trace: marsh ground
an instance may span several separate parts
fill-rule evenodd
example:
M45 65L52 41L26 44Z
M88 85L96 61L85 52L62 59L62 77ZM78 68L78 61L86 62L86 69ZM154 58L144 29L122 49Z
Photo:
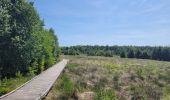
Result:
M150 60L138 59L129 59L116 57L104 57L72 56L62 56L65 58L70 59L69 63L60 77L56 82L50 93L47 96L46 100L77 100L77 99L82 100L170 100L170 62L166 62Z

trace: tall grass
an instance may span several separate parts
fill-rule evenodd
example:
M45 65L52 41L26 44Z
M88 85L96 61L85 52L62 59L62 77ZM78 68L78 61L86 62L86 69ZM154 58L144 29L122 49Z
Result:
M53 96L60 97L64 96L63 95L67 98L74 99L78 98L78 94L82 94L86 92L93 92L95 93L94 100L125 100L129 99L138 100L170 100L170 73L170 62L155 61L151 60L133 59L124 59L116 57L111 58L105 57L99 57L77 56L64 56L68 59L70 59L70 61L65 70L63 75L61 77L57 82L55 91L58 91L56 92L52 92ZM67 84L65 85L60 85L62 84Z
M21 74L17 73L17 76L19 77L13 78L9 78L11 79L4 78L4 79L0 81L0 96L1 96L15 89L23 84L31 79L33 76L22 76Z

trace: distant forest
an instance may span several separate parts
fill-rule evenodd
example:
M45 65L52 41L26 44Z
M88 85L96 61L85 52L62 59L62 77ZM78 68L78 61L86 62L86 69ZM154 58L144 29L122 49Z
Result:
M84 54L88 56L102 56L111 57L115 55L120 56L122 58L133 58L146 59L150 59L164 61L170 61L170 47L159 47L143 46L90 46L86 45L88 46L74 46L66 47L62 47L62 53L65 55L77 55Z

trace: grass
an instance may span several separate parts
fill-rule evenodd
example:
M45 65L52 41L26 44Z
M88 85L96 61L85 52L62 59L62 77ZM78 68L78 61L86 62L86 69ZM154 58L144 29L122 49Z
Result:
M16 78L12 78L8 79L6 78L0 81L0 96L4 95L4 94L8 93L13 90L20 86L32 78L34 76L20 76Z
M94 100L116 100L116 98L115 94L113 90L99 90L97 91L96 92L96 97L95 95Z
M80 99L84 97L88 98L88 100L125 100L129 99L136 100L170 100L170 62L157 61L151 60L137 59L133 59L114 57L97 57L77 56L64 56L64 58L69 59L70 59L70 61L63 73L52 89L52 90L49 94L46 99L51 100L56 100L54 99L61 100L66 100L70 99L75 100Z

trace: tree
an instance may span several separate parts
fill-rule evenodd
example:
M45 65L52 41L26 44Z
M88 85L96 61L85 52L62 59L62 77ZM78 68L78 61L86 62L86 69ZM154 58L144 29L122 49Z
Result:
M125 52L123 50L120 55L121 58L125 58L126 56Z
M135 55L136 58L141 58L142 54L140 50L137 50L137 51Z
M149 59L150 58L147 52L145 52L147 51L143 52L141 58L144 59Z
M70 54L67 52L70 51L72 49L74 49L76 53L81 54L83 54L91 56L111 56L116 55L122 57L120 56L124 57L124 52L125 54L125 58L126 56L129 57L127 56L128 54L130 58L148 59L160 60L169 61L170 61L170 47L159 47L143 46L96 46L98 45L94 46L92 46L86 45L88 46L84 46L78 45L80 46L63 47L62 48L62 53L66 55Z
M105 54L106 57L112 57L113 55L111 51L106 51Z
M127 55L128 58L134 58L134 51L132 50L130 50Z
M42 21L41 21L39 16L32 4L29 3L24 0L1 0L0 3L0 72L3 78L4 77L15 77L16 73L21 72L21 74L25 75L31 72L39 73L50 66L56 62L59 56L59 49L58 40L53 30L48 30L43 28ZM35 70L36 71L31 71L31 70Z

